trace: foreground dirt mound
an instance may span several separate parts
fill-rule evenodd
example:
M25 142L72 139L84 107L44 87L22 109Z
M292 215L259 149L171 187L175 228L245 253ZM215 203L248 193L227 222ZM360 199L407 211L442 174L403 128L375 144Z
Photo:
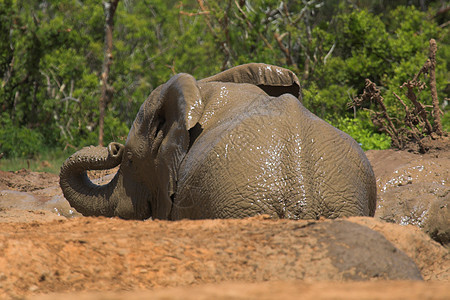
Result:
M449 252L414 227L403 227L389 243L382 231L393 231L388 226L400 227L399 225L382 223L371 218L351 218L347 220L299 221L276 221L259 218L240 220L169 221L131 221L101 218L77 218L62 221L3 224L0 231L0 298L55 292L114 291L195 285L228 281L251 282L297 280L301 279L319 281L327 280L396 279L420 279L419 267L425 280L445 280L449 278L450 266ZM421 255L410 255L420 248Z
M349 221L366 226L380 233L395 246L413 259L419 268L424 280L432 281L437 280L450 282L450 252L438 243L432 240L418 228L412 225L402 226L395 224L383 222L373 218L357 217L349 218Z
M120 292L116 293L108 292L99 292L68 294L56 294L35 296L28 299L37 300L81 300L108 299L112 300L131 299L140 300L149 299L202 300L217 300L232 299L237 300L294 299L311 300L332 299L359 300L363 299L368 300L396 300L400 299L417 300L431 299L442 300L448 300L448 293L449 287L448 283L439 282L397 281L353 282L322 282L294 281L273 281L260 283L236 283L208 284L200 286L158 289L151 291Z

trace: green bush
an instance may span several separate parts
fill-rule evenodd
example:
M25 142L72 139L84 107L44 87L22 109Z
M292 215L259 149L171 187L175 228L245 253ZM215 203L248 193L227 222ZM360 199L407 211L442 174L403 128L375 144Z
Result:
M443 128L444 131L449 132L450 132L450 112L444 110L444 114L441 119L442 124Z
M347 117L341 117L332 123L332 125L345 132L354 138L360 145L364 151L371 150L381 150L390 148L391 142L390 137L383 133L376 133L375 129L371 123L360 118L355 119Z
M41 133L35 129L33 130L20 125L20 127L13 125L11 120L7 114L3 114L2 116L0 132L0 153L4 153L6 156L11 158L16 157L32 157L41 152L44 144L44 139Z
M114 142L125 143L129 130L128 126L118 118L110 115L106 115L104 122L104 145L108 145L110 142ZM96 127L91 130L85 129L81 132L78 128L73 128L72 134L73 140L66 141L77 148L81 148L85 146L94 145L98 145L98 127Z
M105 125L104 134L105 144L111 142L116 142L125 143L129 130L128 126L118 118L107 115L105 118Z

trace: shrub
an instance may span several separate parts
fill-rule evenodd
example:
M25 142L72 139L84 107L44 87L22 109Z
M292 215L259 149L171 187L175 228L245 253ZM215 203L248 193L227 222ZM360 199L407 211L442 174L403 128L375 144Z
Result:
M2 116L0 132L0 153L4 153L6 156L11 158L16 157L32 157L39 153L42 149L44 144L44 139L42 135L39 131L30 129L26 127L22 126L15 126L7 114L3 114Z
M390 137L383 133L376 133L374 127L369 123L370 121L365 122L363 119L359 118L354 119L347 117L341 117L332 123L334 126L352 136L360 145L364 151L371 150L381 150L390 148L391 142Z

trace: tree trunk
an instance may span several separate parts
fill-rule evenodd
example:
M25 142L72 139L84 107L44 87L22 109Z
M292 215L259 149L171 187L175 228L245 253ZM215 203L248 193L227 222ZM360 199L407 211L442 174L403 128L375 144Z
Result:
M114 23L113 19L119 0L112 0L103 2L104 13L105 17L105 44L104 57L103 68L101 76L102 87L101 88L101 97L99 103L99 140L98 142L100 146L103 146L104 132L104 123L105 111L107 104L112 101L113 91L112 87L109 85L108 80L110 69L113 59L112 51L113 45L113 31Z
M435 39L430 39L430 47L429 58L431 63L429 72L430 78L430 87L433 107L434 127L434 131L437 135L442 136L443 132L441 120L441 112L439 106L439 101L437 93L436 80L435 72L436 64L436 55L437 47Z

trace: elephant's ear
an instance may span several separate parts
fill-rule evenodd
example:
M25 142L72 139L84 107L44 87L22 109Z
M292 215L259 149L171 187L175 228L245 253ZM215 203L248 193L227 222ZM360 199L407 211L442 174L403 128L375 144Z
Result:
M176 113L172 116L180 118L180 122L184 117L185 125L187 130L192 129L199 120L203 113L204 105L202 101L200 91L197 85L197 81L192 75L181 73L172 77L165 85L161 93L163 98L163 108L166 112L166 114L171 112Z
M271 65L259 63L250 63L231 68L218 74L201 80L198 82L211 82L215 81L224 82L247 83L254 84L258 86L271 96L279 96L286 93L290 93L300 100L301 100L301 86L298 78L293 72L287 69Z
M200 118L203 112L203 104L197 82L191 75L185 74L178 74L171 78L167 83L163 85L159 95L161 106L158 113L160 121L155 137L155 142L160 145L156 152L156 165L158 181L158 202L152 207L153 215L158 218L163 219L168 219L172 205L171 196L176 192L176 184L178 176L178 169L188 150L190 142L189 129L193 128ZM160 144L158 141L158 131L162 131Z

